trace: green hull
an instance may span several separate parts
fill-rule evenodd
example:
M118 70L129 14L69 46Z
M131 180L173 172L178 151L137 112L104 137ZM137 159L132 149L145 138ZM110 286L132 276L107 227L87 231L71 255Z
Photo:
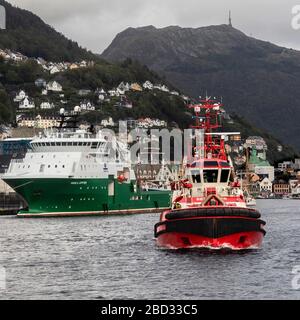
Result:
M171 203L171 191L149 191L135 190L135 183L121 183L114 179L99 179L95 178L85 179L71 179L66 178L60 179L48 179L5 179L5 182L24 198L28 204L28 208L19 212L18 216L63 216L86 215L100 215L113 213L118 214L150 212L158 212L170 207Z

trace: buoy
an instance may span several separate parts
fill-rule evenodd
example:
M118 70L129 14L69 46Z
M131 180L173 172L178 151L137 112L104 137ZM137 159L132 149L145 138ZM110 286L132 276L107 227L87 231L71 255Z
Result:
M127 180L124 175L119 175L118 178L118 182L122 183Z

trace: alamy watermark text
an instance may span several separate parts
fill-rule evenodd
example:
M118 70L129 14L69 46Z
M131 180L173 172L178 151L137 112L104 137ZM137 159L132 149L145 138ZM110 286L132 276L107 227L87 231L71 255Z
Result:
M300 30L300 3L299 5L295 5L292 9L292 13L293 17L292 18L291 25L294 30Z
M4 7L0 5L0 30L2 29L6 29L6 11L5 7Z

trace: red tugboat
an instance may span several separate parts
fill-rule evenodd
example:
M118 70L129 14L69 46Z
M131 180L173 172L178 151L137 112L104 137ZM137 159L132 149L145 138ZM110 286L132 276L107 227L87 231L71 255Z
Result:
M172 249L184 249L195 248L240 250L260 248L265 232L264 228L265 222L260 219L260 213L256 210L247 208L246 201L242 188L235 174L232 162L225 150L225 137L231 133L214 133L213 129L220 128L219 119L222 105L209 98L201 100L199 104L189 106L195 113L196 125L191 127L198 132L202 130L204 143L199 147L193 147L194 152L192 158L187 160L182 168L184 179L173 184L173 190L172 209L161 213L160 222L155 225L155 235L158 246Z

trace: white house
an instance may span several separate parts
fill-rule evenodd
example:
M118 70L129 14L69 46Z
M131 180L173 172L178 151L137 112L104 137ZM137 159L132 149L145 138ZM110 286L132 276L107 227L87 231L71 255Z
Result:
M257 175L266 175L270 181L274 181L275 177L275 170L273 166L255 166L255 168L254 170Z
M101 121L101 125L105 127L110 126L115 126L115 124L112 118L112 117L107 118L109 119L104 119Z
M95 105L94 107L90 101L84 101L80 103L80 106L81 110L90 111L94 111L95 109Z
M121 89L122 88L117 88L116 90L119 96L125 95L125 90Z
M271 194L272 190L272 183L268 178L264 178L263 180L259 182L260 190L260 192L270 192Z
M119 90L113 89L111 90L108 91L108 92L111 97L119 97L120 95L118 91Z
M147 80L143 85L143 87L144 89L153 90L153 84L149 81Z
M278 163L278 169L282 171L284 171L293 167L293 162L291 161L285 161L281 163Z
M50 70L50 72L49 70L50 74L55 74L60 72L60 70L57 66L53 66Z
M123 82L121 82L117 88L117 90L118 88L120 92L124 92L120 94L123 94L128 91L130 90L130 86L129 83L126 83L126 84Z
M49 91L56 92L60 92L62 91L62 87L59 83L55 81L52 81L48 83L46 87L47 90Z
M35 104L33 99L30 99L30 98L26 96L22 101L20 101L19 105L19 109L33 109L35 108Z
M55 107L54 103L46 102L42 102L40 105L40 109L51 109L55 108Z
M16 95L14 99L14 102L19 102L23 100L27 95L26 95L25 91L21 90L16 94Z
M80 62L79 66L85 68L83 67L87 67L87 62L84 60Z
M299 184L298 180L290 182L290 184L291 192L292 196L300 196L300 182Z
M48 94L48 90L46 89L42 89L41 95L42 94L43 95L47 95Z

